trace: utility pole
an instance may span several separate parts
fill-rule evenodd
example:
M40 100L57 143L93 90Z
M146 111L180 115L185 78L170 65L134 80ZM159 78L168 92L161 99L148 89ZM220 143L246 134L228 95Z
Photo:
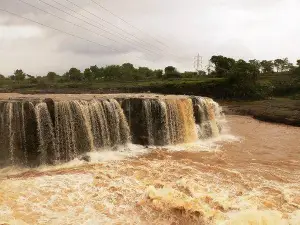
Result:
M198 55L194 57L194 67L197 73L199 73L200 69L201 71L203 67L203 60L202 56L200 56L199 52Z

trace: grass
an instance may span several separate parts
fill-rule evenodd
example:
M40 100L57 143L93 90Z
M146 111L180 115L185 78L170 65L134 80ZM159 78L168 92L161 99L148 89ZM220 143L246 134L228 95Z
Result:
M216 81L224 79L220 78L200 77L198 78L193 78L171 79L164 80L160 79L153 79L134 81L105 81L83 82L67 82L61 83L57 82L53 83L42 83L33 84L26 80L20 83L10 81L0 82L0 91L5 92L15 91L18 92L45 92L49 91L66 92L70 91L85 92L92 92L103 91L103 92L115 89L117 92L121 92L126 89L130 89L134 91L138 89L143 89L155 88L157 89L167 87L174 87L174 88L186 85L194 85L196 86L203 83Z

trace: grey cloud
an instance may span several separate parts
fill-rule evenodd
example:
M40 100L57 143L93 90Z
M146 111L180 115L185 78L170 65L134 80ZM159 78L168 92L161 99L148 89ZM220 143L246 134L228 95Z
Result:
M37 0L24 0L100 34L108 36L118 41L113 42L80 28L64 22L21 3L17 0L0 1L0 7L64 31L108 46L117 51L111 51L96 45L38 25L22 19L0 12L0 29L20 32L20 26L35 28L40 30L40 34L35 36L25 35L13 40L2 41L0 47L1 73L10 73L19 66L34 74L44 73L50 70L61 72L72 66L82 68L94 64L104 65L112 63L131 62L136 65L147 65L157 68L173 64L181 70L193 70L193 57L199 52L206 61L214 54L223 54L237 58L253 58L264 59L279 57L289 57L292 61L299 57L296 49L300 49L300 42L298 38L300 31L298 24L300 17L297 11L300 6L300 2L295 0L217 0L213 1L195 0L182 1L166 0L126 0L95 0L145 32L141 32L132 27L95 5L89 0L71 0L85 9L90 11L99 17L94 17L79 9L64 0L56 0L90 18L89 23L97 22L97 26L101 26L115 35L110 35L104 31L42 4ZM111 26L98 18L100 17L136 36L139 40L133 41L133 37ZM121 39L117 32L134 42L131 44ZM153 38L153 37L165 43L166 47ZM152 54L143 48L147 48L156 53ZM50 0L43 0L55 5L57 4Z
M120 54L124 54L128 53L132 51L132 49L124 45L117 48L116 50L116 46L111 45L107 45L107 47L100 46L101 42L97 42L100 44L98 45L92 43L86 42L85 42L79 39L64 39L59 45L58 50L61 51L66 51L71 52L77 54L96 55L100 56ZM106 46L106 44L104 41L103 45Z

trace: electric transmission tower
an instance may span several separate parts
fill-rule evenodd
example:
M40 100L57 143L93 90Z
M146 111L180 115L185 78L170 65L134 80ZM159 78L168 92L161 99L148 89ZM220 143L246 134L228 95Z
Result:
M198 52L198 55L194 57L194 67L197 73L199 73L199 71L201 71L203 67L203 58Z

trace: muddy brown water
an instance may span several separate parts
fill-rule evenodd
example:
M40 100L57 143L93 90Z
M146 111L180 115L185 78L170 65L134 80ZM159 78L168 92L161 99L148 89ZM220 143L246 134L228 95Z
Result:
M134 158L90 164L85 164L74 162L64 165L24 171L20 169L12 175L11 170L2 170L0 185L0 223L15 224L252 224L293 224L300 224L300 128L283 125L260 122L249 117L239 116L228 116L228 120L231 134L240 139L233 141L218 139L219 148L212 144L211 151L202 151L201 145L191 150L180 145L175 152L167 149L153 149L151 153Z

